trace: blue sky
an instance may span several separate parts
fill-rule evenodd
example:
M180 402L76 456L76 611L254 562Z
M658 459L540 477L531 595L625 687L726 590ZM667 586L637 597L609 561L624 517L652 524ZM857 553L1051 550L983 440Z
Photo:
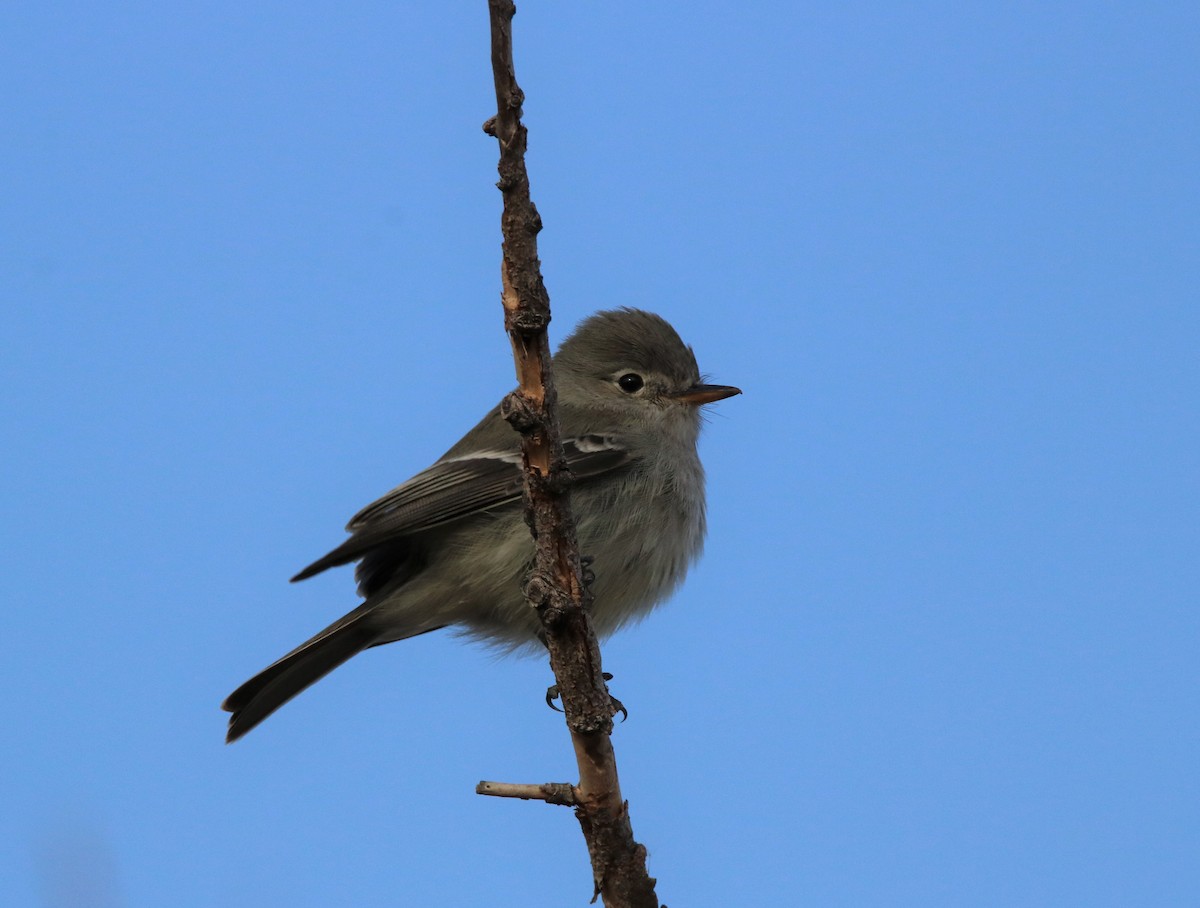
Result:
M1200 307L1200 13L1193 3L524 4L516 20L518 78L526 91L532 177L556 338L589 312L618 304L651 308L674 322L711 376L747 392L716 407L704 438L711 529L705 558L671 603L603 649L631 718L614 737L625 791L667 904L1188 906L1200 903L1196 649L1200 641ZM23 906L584 905L590 895L586 850L568 811L474 796L477 780L574 780L562 721L541 704L549 669L538 660L504 660L440 634L359 656L230 748L218 704L232 688L355 603L348 570L289 587L287 577L338 542L353 511L433 460L513 384L499 301L495 144L479 130L493 103L484 2L470 4L11 3L1 12L4 142L0 144L0 502L6 521L0 685L9 706L0 764L0 902Z

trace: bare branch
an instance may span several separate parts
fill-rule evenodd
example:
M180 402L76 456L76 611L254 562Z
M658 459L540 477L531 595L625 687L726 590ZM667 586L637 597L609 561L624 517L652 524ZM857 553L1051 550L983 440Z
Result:
M535 568L525 587L526 597L541 619L581 777L571 794L591 858L595 890L609 908L659 908L653 880L645 870L646 849L634 840L626 803L622 798L611 740L613 704L603 677L599 647L585 610L589 594L584 584L569 497L570 476L565 464L560 435L547 329L550 319L549 297L540 272L536 239L542 224L531 198L525 159L527 131L521 121L523 98L513 67L511 21L516 9L511 0L489 0L492 62L498 113L484 124L484 130L499 141L499 187L503 195L502 300L520 388L504 399L503 414L522 435L526 509L536 546ZM480 793L551 800L539 786L480 783L494 789Z
M548 803L574 807L578 802L575 786L568 783L548 783L536 784L481 781L477 786L476 794L530 800L543 800Z

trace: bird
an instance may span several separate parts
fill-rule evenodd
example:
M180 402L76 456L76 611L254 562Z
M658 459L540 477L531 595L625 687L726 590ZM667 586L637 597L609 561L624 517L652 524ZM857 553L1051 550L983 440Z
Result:
M293 583L353 561L361 604L239 686L221 704L230 715L226 742L237 740L302 691L365 649L449 627L506 652L535 651L541 646L539 618L522 594L522 580L532 567L533 543L523 516L520 437L504 419L498 405L431 466L362 508L348 523L349 539L293 576ZM633 307L595 312L561 343L553 358L564 453L574 480L571 496L581 554L591 560L592 624L601 639L645 615L673 593L701 551L706 531L704 472L697 451L704 406L740 393L740 388L702 382L694 352L663 317Z

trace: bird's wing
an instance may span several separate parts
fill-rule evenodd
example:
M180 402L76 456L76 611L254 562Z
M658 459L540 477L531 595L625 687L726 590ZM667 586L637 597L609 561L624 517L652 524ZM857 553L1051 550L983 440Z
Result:
M331 567L353 561L382 546L389 545L404 550L403 537L516 501L522 494L521 457L515 450L492 450L446 458L408 480L358 512L346 527L352 535L340 546L298 573L292 581L303 580ZM629 461L628 449L618 436L593 434L564 439L564 451L568 466L577 480L583 481L619 468Z
M443 460L393 489L355 514L346 526L347 531L356 534L385 534L389 536L414 532L455 520L470 513L496 506L521 494L520 453L505 451L487 451L465 457Z

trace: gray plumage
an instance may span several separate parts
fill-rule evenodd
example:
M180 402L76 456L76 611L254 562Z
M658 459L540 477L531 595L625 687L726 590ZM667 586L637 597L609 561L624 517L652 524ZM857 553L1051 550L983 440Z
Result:
M356 577L362 604L237 688L221 706L232 714L226 740L240 737L301 691L362 650L449 626L507 650L538 646L538 615L524 600L520 584L531 563L533 547L521 510L520 438L495 408L432 466L356 513L348 525L349 539L292 578L299 581L334 566L359 561ZM576 481L571 494L581 553L594 558L592 620L597 633L604 637L645 614L674 590L701 549L705 532L704 474L695 448L701 425L700 406L740 392L734 387L701 384L695 356L665 319L642 310L622 309L595 313L564 341L553 358L565 452Z

